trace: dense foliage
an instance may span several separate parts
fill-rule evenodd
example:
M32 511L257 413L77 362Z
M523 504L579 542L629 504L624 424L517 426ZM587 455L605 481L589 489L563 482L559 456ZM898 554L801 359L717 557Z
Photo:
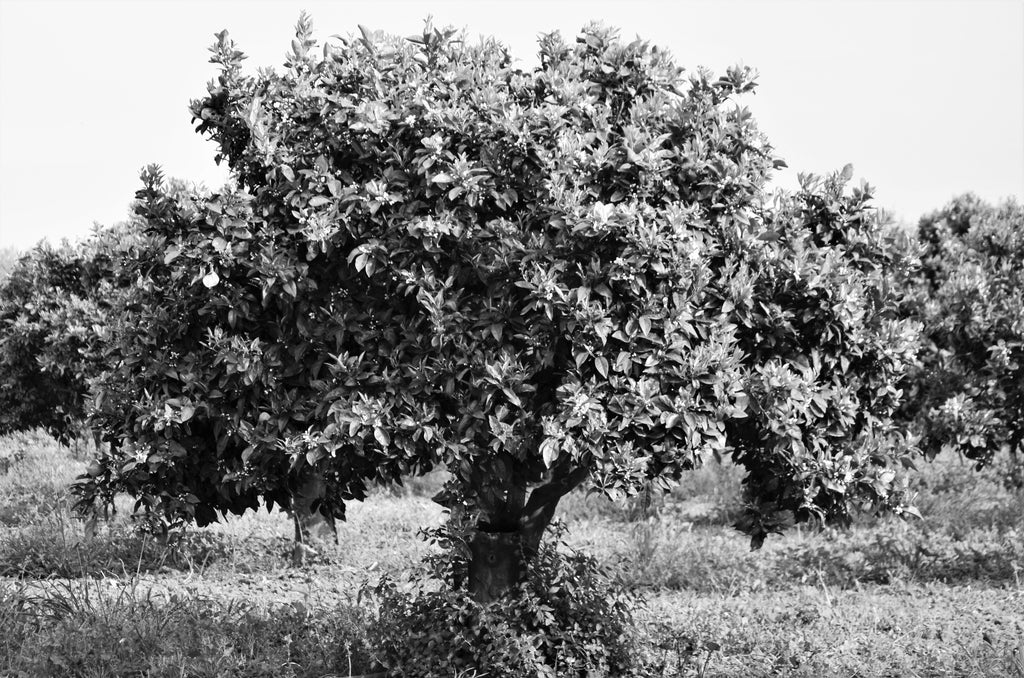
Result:
M1012 200L994 207L969 194L955 198L946 207L922 218L917 229L922 248L922 268L907 281L906 311L923 322L925 340L919 365L908 377L908 399L903 413L913 420L922 435L922 448L933 455L946 445L983 464L989 463L1001 449L1018 456L1024 445L1024 209Z
M111 302L129 282L117 275L124 257L134 258L135 234L127 224L112 228L96 230L84 243L72 245L65 242L55 248L43 242L18 260L6 278L0 282L0 434L41 428L64 442L83 433L88 403L89 381L103 370L103 345L108 334L106 324Z
M106 355L108 368L97 381L95 423L120 444L78 483L85 502L126 489L162 520L205 523L267 503L285 506L312 481L320 509L342 518L345 500L364 497L369 483L399 479L444 462L454 479L438 499L476 531L475 546L514 547L532 558L560 497L583 482L614 498L670 484L710 455L731 454L746 470L747 511L739 525L756 544L794 520L846 520L854 506L903 510L900 457L908 447L889 419L900 397L897 383L916 350L916 326L897 317L894 293L882 279L907 263L881 234L867 187L846 189L852 170L823 179L807 177L796 195L769 197L764 186L779 161L736 97L755 89L750 70L737 68L716 79L702 70L686 79L667 53L640 40L622 44L611 30L590 25L572 45L553 33L540 41L540 67L525 73L494 40L470 45L452 31L431 29L405 40L368 33L318 47L303 17L284 72L242 73L240 52L224 32L211 50L222 73L191 111L233 171L238 187L208 197L167 190L158 172L145 172L136 212L152 248L128 266L137 283L122 297ZM488 572L488 548L477 548L480 561L469 582L483 600L515 583L525 570Z

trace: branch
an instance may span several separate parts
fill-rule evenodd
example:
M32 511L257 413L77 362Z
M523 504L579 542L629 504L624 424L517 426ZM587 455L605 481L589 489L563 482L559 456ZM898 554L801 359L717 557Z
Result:
M532 553L536 553L544 530L550 524L559 500L565 495L583 483L589 477L590 469L588 465L582 465L571 469L566 465L554 468L554 476L552 480L534 489L525 505L521 522L525 548Z

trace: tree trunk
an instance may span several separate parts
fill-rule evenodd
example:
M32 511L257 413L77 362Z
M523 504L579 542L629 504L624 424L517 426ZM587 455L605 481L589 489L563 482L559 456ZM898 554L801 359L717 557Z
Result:
M522 537L519 532L504 532L492 533L478 530L469 543L471 554L468 575L468 587L473 599L479 603L486 604L500 598L517 585L525 571L526 563Z
M513 519L507 503L492 520L481 521L469 545L471 553L468 576L469 590L473 599L482 604L499 599L516 586L526 574L527 567L537 554L543 534L553 518L558 503L562 496L581 484L589 474L585 468L566 469L562 466L550 481L534 489L526 502L521 501L526 492L515 493L516 515Z

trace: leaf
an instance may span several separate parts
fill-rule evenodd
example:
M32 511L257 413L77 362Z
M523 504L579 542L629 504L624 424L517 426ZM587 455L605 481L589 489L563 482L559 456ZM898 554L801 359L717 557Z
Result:
M174 261L181 253L181 248L175 245L172 245L165 250L165 253L163 263L167 265Z
M319 195L312 197L309 201L308 205L315 208L330 204L331 200L329 198L322 196Z
M851 163L847 163L843 168L840 174L840 179L844 182L850 181L852 179L854 172L854 168Z
M295 175L293 169L288 165L281 165L279 169L282 175L290 182L295 182Z
M522 407L522 403L520 399L516 393L510 389L506 388L502 388L502 392L503 392L510 402L518 407Z
M642 315L639 319L639 324L642 331L645 336L649 336L651 330L652 324L650 316Z
M557 442L557 441L551 438L547 438L540 444L540 451L546 467L550 468L558 458L560 453L560 447Z
M382 446L387 448L390 444L391 440L390 436L387 431L380 427L375 426L373 429L373 434L375 438L380 444Z
M433 176L431 179L432 183L443 184L451 183L454 179L449 173L442 172Z
M747 410L749 406L749 396L745 393L741 393L736 396L732 416L738 418L745 418L747 415Z
M627 351L620 351L615 362L615 369L619 372L624 373L628 373L632 365L632 361L630 353Z
M609 364L607 359L603 356L599 356L594 360L595 367L600 374L604 377L607 378L609 371Z
M361 41L369 50L373 51L374 47L372 30L361 24L358 24L357 27L361 34Z

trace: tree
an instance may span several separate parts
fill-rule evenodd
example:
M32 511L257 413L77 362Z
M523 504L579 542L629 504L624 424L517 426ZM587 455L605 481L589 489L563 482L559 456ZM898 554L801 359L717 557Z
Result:
M111 297L117 294L120 286L115 270L118 261L133 241L131 230L126 224L112 229L97 229L87 241L77 246L64 242L56 248L42 242L14 264L9 274L0 284L0 434L42 428L63 443L84 434L89 383L101 370L101 347L106 335L106 317Z
M98 226L84 242L53 247L43 242L13 264L10 276L0 283L0 434L41 428L64 444L88 434L99 440L101 430L89 426L90 383L105 370L106 345L111 336L108 326L109 311L138 278L135 266L151 257L150 244L133 221L107 228ZM338 541L333 518L319 516L311 507L319 487L318 478L312 478L294 494L288 509L293 518L296 544L292 557L300 562L309 550L307 545L320 537ZM165 189L172 194L187 192L203 195L205 190L172 179ZM125 268L125 261L133 261L133 267Z
M1024 446L1024 230L1024 209L1012 200L993 206L967 193L920 220L917 233L922 249L922 268L905 282L907 314L923 323L925 340L918 365L907 377L909 397L901 413L914 422L922 437L922 447L930 456L947 446L982 465L990 463L997 452L1005 449L1011 456L1011 467Z
M15 267L22 254L19 250L14 247L4 247L0 249L0 282L6 279Z
M286 505L308 478L323 480L317 508L342 519L345 501L364 498L369 484L394 481L444 463L453 477L438 499L469 532L469 587L481 602L502 595L534 555L562 495L584 484L615 499L648 487L665 488L709 456L729 454L746 468L747 513L739 525L758 547L767 534L802 519L847 520L854 506L904 510L900 460L910 448L889 420L900 394L896 385L916 349L916 328L896 316L893 292L880 281L906 263L879 233L868 186L844 191L852 170L823 179L808 176L796 196L769 196L764 185L779 161L747 112L731 100L755 89L750 69L734 68L718 79L701 70L687 80L666 52L639 40L622 44L611 30L589 25L572 45L553 33L540 40L540 66L529 73L515 68L506 49L491 39L472 46L452 30L431 28L406 40L370 33L318 47L303 15L283 73L242 74L242 54L224 31L211 51L221 75L191 108L199 130L217 142L238 186L205 199L166 192L158 171L145 172L136 212L159 254L134 263L140 282L123 301L96 394L96 423L120 442L116 454L100 460L77 485L85 503L124 488L161 521L206 523L265 504Z

